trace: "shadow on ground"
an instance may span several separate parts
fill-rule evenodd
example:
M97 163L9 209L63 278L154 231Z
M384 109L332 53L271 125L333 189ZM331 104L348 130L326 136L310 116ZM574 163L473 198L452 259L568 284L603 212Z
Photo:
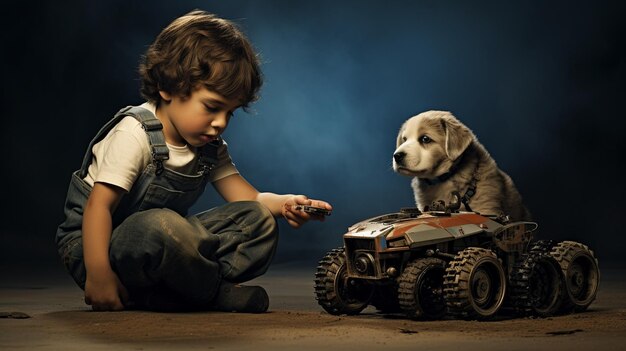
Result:
M441 350L473 349L488 350L526 350L531 348L545 350L621 349L626 341L626 283L621 279L626 271L622 269L604 270L597 301L586 312L543 319L521 318L486 322L453 320L431 321L418 321L408 320L396 315L380 315L371 306L358 316L336 316L325 313L313 299L313 280L311 270L274 267L268 274L251 282L266 287L271 298L270 312L262 314L225 313L221 312L163 313L136 311L98 313L89 311L82 301L82 293L68 278L48 275L40 279L7 280L0 287L0 311L20 311L33 317L25 319L0 318L0 349L75 350L117 350L121 349L138 350L214 349L227 350L323 350L413 349L417 347Z

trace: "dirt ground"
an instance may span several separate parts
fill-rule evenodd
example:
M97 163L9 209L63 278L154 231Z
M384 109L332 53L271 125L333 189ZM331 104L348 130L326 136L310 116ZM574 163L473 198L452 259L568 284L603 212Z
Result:
M223 313L219 312L159 313L135 311L99 313L89 311L82 301L82 292L66 278L55 273L38 279L4 279L0 286L0 312L23 312L32 318L0 318L0 350L7 350L86 350L325 350L405 350L475 350L626 350L626 272L624 268L604 269L597 299L587 312L542 319L529 318L503 319L488 322L452 320L434 321L412 321L393 315L380 315L370 307L358 316L335 316L327 314L316 303L313 296L313 280L311 271L279 267L272 268L269 273L252 283L265 286L271 297L270 312L262 314Z

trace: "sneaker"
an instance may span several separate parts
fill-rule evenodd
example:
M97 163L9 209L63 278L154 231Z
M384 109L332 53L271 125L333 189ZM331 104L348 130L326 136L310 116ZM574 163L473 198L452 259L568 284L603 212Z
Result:
M266 312L269 306L269 298L265 290L259 286L249 286L237 285L226 281L222 281L212 305L212 309L220 311L229 312L261 313Z

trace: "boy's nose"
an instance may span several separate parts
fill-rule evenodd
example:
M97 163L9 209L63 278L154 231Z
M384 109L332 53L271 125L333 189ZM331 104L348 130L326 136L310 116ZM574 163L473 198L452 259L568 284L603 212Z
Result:
M211 123L211 127L221 130L225 129L227 124L227 115L225 114L218 114L212 121Z

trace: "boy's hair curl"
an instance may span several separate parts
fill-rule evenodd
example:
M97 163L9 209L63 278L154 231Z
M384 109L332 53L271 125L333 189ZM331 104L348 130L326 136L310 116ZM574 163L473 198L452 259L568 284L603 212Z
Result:
M204 11L194 10L176 19L159 34L154 42L148 49L139 67L141 79L141 95L150 102L157 103L161 100L159 91L164 91L174 96L189 97L193 90L203 86L222 95L227 98L239 100L244 108L258 99L258 92L262 84L262 77L257 56L248 40L235 24Z

